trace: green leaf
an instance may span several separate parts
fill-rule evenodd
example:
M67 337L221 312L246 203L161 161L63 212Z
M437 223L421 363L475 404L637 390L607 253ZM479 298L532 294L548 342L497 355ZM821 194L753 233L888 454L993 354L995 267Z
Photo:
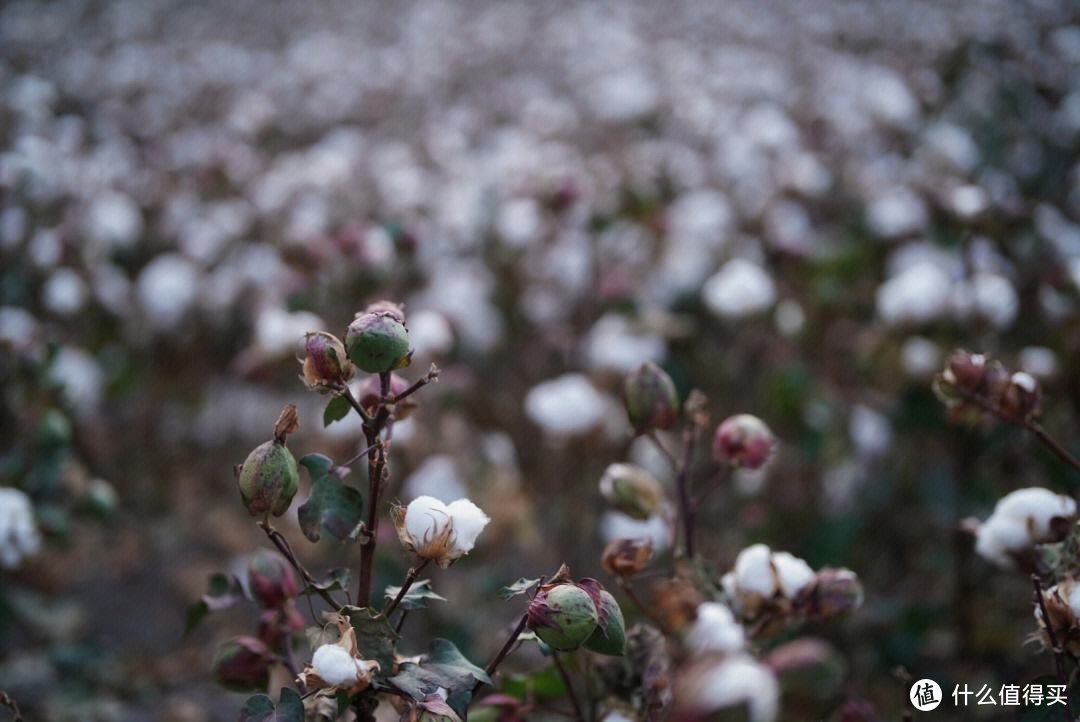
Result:
M332 398L328 403L324 410L323 419L324 428L346 417L351 407L344 395L339 395Z
M424 579L415 582L398 604L403 610L414 610L426 608L426 600L433 600L446 601L448 600L432 590L430 580ZM390 600L395 599L401 590L401 586L386 586L385 597Z
M320 454L310 454L300 459L300 464L307 469L312 479L312 488L308 499L298 510L298 521L305 536L312 542L318 542L323 528L338 540L354 539L358 533L363 510L363 497L359 491L342 483L341 477L349 471L336 466L330 458Z
M338 568L330 571L325 579L321 581L316 581L308 584L303 591L304 594L312 594L318 591L347 591L350 586L351 578L351 572L346 568Z
M527 593L540 582L540 578L528 579L523 577L512 584L504 587L499 592L500 597L505 600Z
M358 649L363 658L377 661L380 665L379 675L388 675L393 667L395 646L399 636L380 613L370 608L364 607L344 606L340 612L348 618L356 633Z
M437 638L432 641L426 654L422 656L419 663L405 662L401 664L399 673L388 680L389 684L418 701L442 688L447 691L447 702L460 717L464 718L472 695L472 688L479 682L490 684L491 680L486 671L472 663L448 640Z
M239 722L304 722L304 708L302 700L298 693L290 688L282 688L279 701L276 706L269 696L261 694L250 697L245 703L240 713Z
M228 608L245 597L240 583L234 576L220 573L216 573L209 576L208 591L199 600L188 607L184 635L188 635L202 620L211 611L216 611Z

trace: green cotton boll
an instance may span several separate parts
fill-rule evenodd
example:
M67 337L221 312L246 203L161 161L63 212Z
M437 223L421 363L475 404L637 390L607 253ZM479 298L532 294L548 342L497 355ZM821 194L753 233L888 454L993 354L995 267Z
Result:
M384 373L408 365L410 353L408 333L403 323L388 313L365 313L354 320L348 328L345 341L347 354L352 363L362 370L369 373Z
M529 626L539 638L555 650L562 651L573 651L582 645L597 628L599 620L598 610L587 592L574 584L560 584L538 595L529 607Z
M280 517L289 507L299 485L299 474L296 460L283 443L276 440L271 440L260 445L253 450L242 465L238 479L238 485L243 502L252 516L270 513Z
M614 597L607 590L603 590L599 592L600 598L600 618L604 620L602 625L598 626L585 643L585 647L590 650L601 654L619 656L624 653L626 641L625 622L621 609Z

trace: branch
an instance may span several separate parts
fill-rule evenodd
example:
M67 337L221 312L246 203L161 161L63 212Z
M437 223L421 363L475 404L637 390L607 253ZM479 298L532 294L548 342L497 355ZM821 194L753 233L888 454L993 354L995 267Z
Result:
M1031 419L1019 420L1002 413L996 406L980 396L956 388L955 391L962 400L975 404L985 411L1010 424L1026 430L1031 433L1053 453L1076 470L1080 470L1080 461L1075 457L1059 442L1050 435L1038 422Z
M427 373L402 392L392 398L391 403L398 403L430 383L439 381L440 369L433 363Z
M698 425L691 420L690 426L684 431L683 448L683 457L678 469L676 481L680 512L685 539L685 549L688 557L693 558L695 554L694 541L695 514L689 491L689 473L698 433Z
M426 566L431 559L426 558L417 566L409 569L405 579L395 598L385 606L381 613L383 617L388 619L390 614L396 609L415 581L417 576Z
M1059 645L1055 635L1050 617L1047 612L1039 578L1036 574L1032 574L1031 578L1038 607L1041 613L1043 622L1054 654L1057 677L1059 683L1064 688L1065 706L1063 710L1066 722L1073 722L1075 718L1072 713L1068 695L1068 680L1065 669L1065 662L1063 650Z
M582 709L581 704L579 700L566 670L560 659L557 651L552 651L552 658L562 680L575 712L575 716L578 722L584 722L585 718Z
M528 620L528 615L527 611L522 615L514 629L496 655L488 664L485 668L485 672L492 677L500 664L511 652L520 635L525 628ZM534 592L530 599L530 603L545 581L547 577L542 576L538 581ZM477 681L473 688L472 693L474 698L479 690L485 683Z
M308 585L312 587L333 609L338 610L342 605L327 591L316 587L317 581L299 561L286 538L271 525L268 519L264 519L257 523L264 531L270 540Z

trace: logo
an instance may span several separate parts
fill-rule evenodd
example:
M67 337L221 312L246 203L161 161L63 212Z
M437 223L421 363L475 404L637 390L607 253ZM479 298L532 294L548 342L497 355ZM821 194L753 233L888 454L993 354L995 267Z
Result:
M914 683L910 689L909 696L912 704L918 711L928 711L936 709L941 703L943 698L941 687L934 681L929 679L923 679Z

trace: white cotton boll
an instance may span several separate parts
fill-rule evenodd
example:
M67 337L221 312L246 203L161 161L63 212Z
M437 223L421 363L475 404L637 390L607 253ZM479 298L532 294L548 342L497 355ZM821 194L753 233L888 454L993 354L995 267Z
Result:
M901 186L891 188L869 202L866 211L866 221L871 231L880 238L892 239L918 232L925 228L928 221L928 215L922 199L908 188Z
M741 655L723 660L710 670L698 686L699 692L692 705L702 711L716 711L744 705L748 709L750 722L771 722L776 718L779 705L779 686L775 676L768 668L746 655Z
M409 503L405 513L405 528L421 556L425 556L424 547L439 539L443 536L451 522L451 516L448 506L441 501L429 496L420 496Z
M600 424L608 407L606 397L594 387L583 374L569 373L541 383L534 387L527 393L524 403L526 413L532 421L542 427L544 431L554 436L574 436L586 433Z
M1080 584L1073 584L1069 590L1066 601L1074 615L1080 617Z
M600 318L591 329L585 342L586 354L590 368L627 373L647 361L659 362L666 353L666 344L662 338L654 334L637 332L624 315L611 313Z
M993 516L976 529L976 539L975 550L978 555L1002 567L1009 568L1013 566L1011 552L1024 550L1030 546L1030 537L1025 525L1021 522L1010 518Z
M356 683L362 671L358 661L344 648L336 644L326 644L317 648L312 658L312 668L317 675L330 686L339 687L348 687Z
M737 557L734 570L736 586L740 594L756 594L766 598L772 597L776 590L777 582L771 562L771 552L768 546L761 544L756 544L742 550Z
M771 276L757 264L742 258L736 258L729 261L714 275L705 282L702 291L703 300L708 308L714 313L724 318L737 319L763 311L773 304L776 298L775 285Z
M533 198L519 198L506 201L500 205L495 221L495 231L509 245L515 247L523 247L540 237L544 229L543 218L538 204Z
M612 122L627 122L637 119L654 111L659 99L655 84L640 71L633 67L603 75L595 80L587 97L594 113L600 120Z
M81 415L89 414L98 408L103 397L105 384L104 373L94 357L84 350L65 346L57 354L49 371L49 378L59 385L65 398L75 409Z
M887 451L892 442L892 428L887 416L865 405L859 404L853 407L849 421L848 429L849 435L856 450L860 455L869 456L877 456Z
M20 490L9 487L0 488L0 567L7 569L15 569L26 558L34 555L40 550L41 538L35 521L32 503L27 495Z
M972 219L986 210L989 206L990 198L984 189L975 185L960 185L948 191L945 196L945 200L949 209L961 219Z
M87 287L81 276L72 269L68 268L60 268L53 272L46 281L42 289L42 301L44 306L53 313L62 316L70 316L81 310L86 301L88 293Z
M690 627L685 638L686 645L693 654L715 653L728 654L740 651L745 647L745 634L743 628L736 620L731 610L724 604L713 602L705 602L698 606L696 620Z
M28 348L33 344L39 328L38 323L31 313L20 307L12 306L2 306L0 310L0 342L11 345L15 349L22 350Z
M951 164L958 170L965 172L971 171L977 164L979 160L979 153L977 145L967 130L959 126L950 123L940 122L930 127L924 134L925 141L929 149L936 155Z
M1058 367L1057 355L1050 348L1037 346L1029 346L1021 350L1019 360L1020 367L1026 372L1037 378L1048 379L1056 374Z
M937 372L941 367L942 352L939 346L929 339L919 336L912 336L905 340L900 350L901 364L905 372L913 378L920 379L928 378Z
M997 274L979 273L972 278L969 285L973 312L980 317L989 321L995 328L1002 329L1008 327L1016 318L1019 308L1019 298L1011 282Z
M141 210L132 198L120 192L108 191L93 199L88 210L85 230L91 238L113 248L130 248L136 243L143 229L143 219Z
M670 547L672 539L673 528L661 515L656 515L644 520L638 520L617 511L607 511L602 516L600 522L600 534L605 544L621 538L636 539L648 539L652 541L654 548L658 553Z
M164 254L155 258L140 271L136 284L137 296L143 311L154 329L163 332L173 331L184 318L199 296L199 283L201 272L190 259L178 254Z
M264 358L284 358L295 354L299 344L305 333L324 328L323 321L315 314L304 311L291 312L272 306L261 309L256 319L254 336L256 346Z
M788 599L793 599L805 588L815 580L815 573L806 561L787 552L773 552L772 562L775 569L778 583L781 594Z
M774 322L777 329L783 336L792 337L801 332L805 325L805 313L801 305L793 299L785 299L777 305L774 316Z
M884 322L893 326L909 323L926 323L937 319L948 309L953 283L945 271L930 262L921 262L911 266L884 282L878 289L876 295L877 312Z
M454 337L452 328L446 317L437 312L429 310L422 310L408 313L408 322L409 338L414 354L414 360L422 358L428 358L445 354L453 347Z
M491 520L478 506L468 499L459 499L449 504L447 508L451 518L453 527L453 552L463 554L470 552L473 548L479 535Z
M458 471L454 458L446 454L435 454L426 459L404 480L403 487L408 497L432 497L442 500L459 498L468 494L464 480ZM397 424L394 425L395 442L399 441Z
M1052 519L1059 517L1069 518L1075 515L1077 508L1075 500L1068 496L1055 493L1047 489L1034 487L1013 491L998 501L992 516L999 516L1023 522L1031 525L1036 541L1046 538L1050 533L1050 526Z

